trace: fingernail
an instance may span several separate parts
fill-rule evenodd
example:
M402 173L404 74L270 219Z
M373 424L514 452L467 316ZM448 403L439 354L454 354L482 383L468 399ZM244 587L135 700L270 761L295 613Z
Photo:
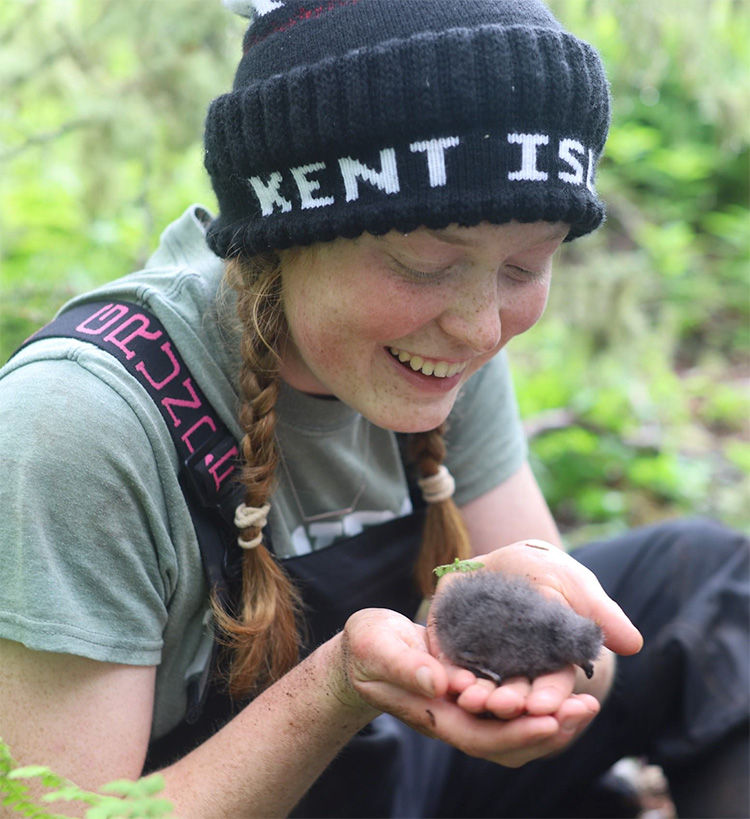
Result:
M425 666L423 666L418 668L415 675L418 684L425 694L430 698L434 698L435 694L435 689L433 673L431 669Z

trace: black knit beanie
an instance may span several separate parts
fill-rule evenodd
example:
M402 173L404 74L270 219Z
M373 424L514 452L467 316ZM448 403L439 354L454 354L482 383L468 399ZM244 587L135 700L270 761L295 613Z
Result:
M215 253L224 257L371 233L382 234L394 228L406 233L421 225L437 230L452 223L562 221L572 225L568 240L594 230L604 219L604 207L594 191L595 168L604 146L609 122L609 87L599 57L592 47L566 32L539 0L226 0L228 5L251 19L232 92L212 101L205 130L206 163L221 211L208 230L208 242Z

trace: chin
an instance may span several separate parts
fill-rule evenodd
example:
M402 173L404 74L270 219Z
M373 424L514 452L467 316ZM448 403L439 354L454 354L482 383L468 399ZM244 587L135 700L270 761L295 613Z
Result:
M411 412L406 412L397 414L375 413L362 413L370 422L377 426L398 433L415 433L431 431L442 424L447 418L450 410L442 412L427 412L415 410Z
M441 419L433 423L423 423L421 424L412 422L410 423L406 422L398 425L394 424L387 427L396 433L418 433L431 431L441 425L445 421L445 416Z

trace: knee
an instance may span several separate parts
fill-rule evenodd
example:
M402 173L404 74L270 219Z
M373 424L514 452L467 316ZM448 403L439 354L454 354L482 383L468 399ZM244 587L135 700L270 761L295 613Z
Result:
M681 562L688 562L693 565L722 566L735 559L746 566L750 555L750 540L740 532L728 528L722 524L713 520L704 518L692 518L667 521L650 527L648 538L652 549L662 553L669 552Z
M697 594L702 598L713 597L724 606L730 604L730 600L741 599L743 608L746 604L746 590L749 584L750 562L750 541L741 533L732 530L712 520L698 518L671 521L660 523L640 531L642 548L635 567L645 589L651 590L657 597L669 599L680 605Z

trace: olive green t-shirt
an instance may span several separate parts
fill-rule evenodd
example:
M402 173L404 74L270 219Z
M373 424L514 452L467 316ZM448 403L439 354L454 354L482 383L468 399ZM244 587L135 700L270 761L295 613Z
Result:
M186 703L186 679L206 662L208 595L196 537L177 477L179 464L166 424L145 391L110 354L87 343L70 339L47 339L28 346L0 371L0 635L34 649L75 654L107 662L157 666L153 737L161 736L182 719ZM339 400L304 395L284 385L279 396L277 433L282 462L269 520L275 550L281 559L321 548L411 510L407 486L395 434L374 426ZM236 378L239 368L239 335L235 325L232 293L221 287L223 264L205 245L206 211L194 205L164 232L159 248L143 269L76 300L124 299L143 305L160 319L206 396L231 431L238 436ZM451 414L446 463L457 482L456 499L459 505L479 496L511 476L526 459L526 447L503 353L468 380Z

